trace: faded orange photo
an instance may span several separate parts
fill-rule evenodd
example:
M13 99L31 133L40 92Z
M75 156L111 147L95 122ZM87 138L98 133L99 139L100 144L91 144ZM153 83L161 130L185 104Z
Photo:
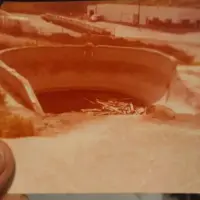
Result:
M157 1L149 0L123 1L37 2L4 2L0 10L0 138L7 143L14 155L16 164L16 169L13 181L8 188L8 193L94 193L157 192L167 193L200 192L200 49L200 3L196 0ZM11 173L4 172L2 176L0 167L0 183L5 181ZM13 158L8 156L7 163Z

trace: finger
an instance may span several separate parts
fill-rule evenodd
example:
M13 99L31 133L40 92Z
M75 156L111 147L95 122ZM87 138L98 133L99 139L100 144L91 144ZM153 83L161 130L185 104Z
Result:
M15 162L13 154L11 150L5 142L1 141L0 142L0 196L1 196L6 193L6 192L10 186L12 182L15 172Z
M7 194L9 195L5 195L1 200L29 200L28 196L27 195L15 194Z

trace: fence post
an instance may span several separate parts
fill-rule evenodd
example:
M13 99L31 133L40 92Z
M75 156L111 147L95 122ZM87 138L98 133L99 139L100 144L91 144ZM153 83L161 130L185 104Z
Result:
M123 12L121 12L120 15L120 22L122 22L122 17L123 19L122 15L123 17Z

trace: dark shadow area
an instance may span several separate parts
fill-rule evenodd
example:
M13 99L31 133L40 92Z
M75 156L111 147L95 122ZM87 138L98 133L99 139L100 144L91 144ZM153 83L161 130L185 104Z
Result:
M190 194L166 194L165 196L171 197L173 200L199 200L200 198L200 194L192 194L188 193Z
M0 44L0 50L2 50L8 48L9 46L5 44Z
M137 99L130 96L112 91L94 90L72 89L70 90L61 90L38 93L37 92L37 97L45 113L52 113L57 114L67 112L79 112L83 109L99 109L102 107L95 101L97 100L106 101L104 102L111 101L121 101L125 102L130 103L137 106L144 106L144 103Z

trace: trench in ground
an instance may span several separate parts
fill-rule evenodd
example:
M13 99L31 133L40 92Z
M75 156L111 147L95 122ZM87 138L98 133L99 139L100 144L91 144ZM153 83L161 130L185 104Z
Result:
M132 103L134 106L143 107L144 105L142 102L137 99L127 95L120 93L112 91L101 90L79 89L68 89L66 90L60 90L37 93L36 94L38 99L45 113L51 113L56 114L68 112L82 112L82 109L100 109L101 105L97 103L96 102L96 98L97 99L104 102L113 101L128 103Z

